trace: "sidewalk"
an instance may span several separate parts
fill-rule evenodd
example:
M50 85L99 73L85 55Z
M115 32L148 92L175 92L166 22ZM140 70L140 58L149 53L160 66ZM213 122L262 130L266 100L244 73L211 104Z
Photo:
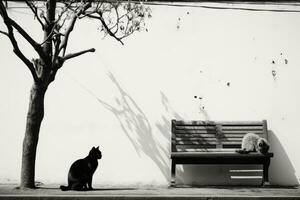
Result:
M5 199L27 200L28 199L51 200L58 199L74 199L78 200L93 199L112 199L116 200L120 199L124 200L128 199L152 199L150 200L157 199L207 199L300 199L300 187L266 187L262 188L258 187L220 187L222 186L214 187L179 187L175 188L161 187L106 187L94 185L94 191L87 191L83 192L75 191L69 191L63 192L58 189L59 185L42 185L39 189L31 190L32 189L24 190L16 189L17 185L0 185L0 200Z

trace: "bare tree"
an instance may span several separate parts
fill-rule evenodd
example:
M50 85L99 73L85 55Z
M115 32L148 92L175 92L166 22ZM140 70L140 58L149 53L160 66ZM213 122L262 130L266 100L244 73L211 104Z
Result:
M89 52L95 52L94 48L88 49L73 53L67 53L67 48L70 36L77 21L83 18L91 18L99 21L102 26L101 31L123 44L122 39L141 29L145 29L144 24L144 19L150 16L150 9L144 6L142 2L135 2L116 0L101 0L97 1L87 0L79 0L59 1L55 0L39 1L34 1L24 0L36 20L40 25L44 36L42 41L38 42L34 40L30 33L23 28L21 23L19 23L10 17L9 10L5 5L3 0L0 0L0 14L7 30L0 30L0 33L6 36L11 42L15 55L20 58L30 71L33 78L33 84L30 93L30 98L26 124L25 136L23 142L21 177L20 188L35 188L35 168L36 152L40 129L44 114L44 98L48 87L55 79L57 72L67 60L71 59ZM38 54L38 58L29 59L23 53L18 43L18 37L14 36L17 31L23 39L29 43L33 50Z

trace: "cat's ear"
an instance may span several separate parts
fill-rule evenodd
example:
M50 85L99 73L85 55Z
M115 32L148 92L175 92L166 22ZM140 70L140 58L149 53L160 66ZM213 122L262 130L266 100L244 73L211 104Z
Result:
M99 146L98 146L95 148L99 150Z
M91 149L94 150L96 148L94 147Z

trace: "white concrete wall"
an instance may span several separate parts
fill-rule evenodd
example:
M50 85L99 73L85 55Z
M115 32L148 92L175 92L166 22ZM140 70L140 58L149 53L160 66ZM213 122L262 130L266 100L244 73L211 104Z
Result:
M270 180L272 184L289 185L298 184L300 173L300 160L298 155L300 138L300 129L298 125L300 106L299 83L300 67L300 13L253 12L234 10L219 10L200 8L184 8L160 6L152 6L152 17L148 22L148 32L137 33L124 41L124 47L111 38L102 39L94 22L89 20L78 23L69 43L69 51L94 47L98 50L93 54L86 55L67 62L47 92L45 106L45 117L41 128L36 167L36 179L45 183L65 183L69 166L73 161L86 155L91 147L99 144L104 156L94 177L94 183L105 185L167 185L170 177L170 122L173 118L191 120L256 120L267 119L270 132L271 149L275 154L270 167ZM21 146L24 133L29 91L32 81L28 70L11 51L11 46L7 39L0 35L0 89L1 93L0 114L0 160L0 182L19 182L21 156ZM211 166L207 167L183 166L178 167L179 182L203 184L232 184L228 180L228 166ZM24 22L29 31L39 38L39 27L26 10L14 9L9 12L16 20ZM24 46L27 55L34 55L28 46ZM276 78L272 74L272 70L276 70ZM193 98L202 96L202 100ZM4 27L1 21L0 29Z

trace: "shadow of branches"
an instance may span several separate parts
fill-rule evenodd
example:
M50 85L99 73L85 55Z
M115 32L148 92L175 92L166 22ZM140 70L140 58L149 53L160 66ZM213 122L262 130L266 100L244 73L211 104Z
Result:
M108 72L108 77L112 83L116 88L118 92L114 96L115 102L108 103L100 98L82 84L78 83L106 109L114 115L123 131L133 146L140 157L143 154L150 158L158 168L167 182L170 180L170 169L171 131L171 119L184 120L174 109L166 95L161 90L160 94L161 104L163 108L161 118L155 119L155 124L151 124L145 113L132 97L120 84L114 75L110 72ZM205 110L200 108L200 112L206 120L210 118L209 117Z
M166 180L169 180L169 168L168 157L169 153L167 149L159 142L155 140L156 136L153 135L158 133L153 132L151 125L147 117L143 111L135 101L121 86L115 77L111 72L108 72L108 76L112 82L118 90L119 94L118 98L116 95L115 100L118 106L114 106L106 102L97 97L98 102L100 103L115 116L119 123L123 131L126 135L134 147L139 156L142 152L149 157L157 166L160 170ZM168 120L164 118L164 125L158 125L161 129L161 133L163 133L164 137L168 138L169 127Z

